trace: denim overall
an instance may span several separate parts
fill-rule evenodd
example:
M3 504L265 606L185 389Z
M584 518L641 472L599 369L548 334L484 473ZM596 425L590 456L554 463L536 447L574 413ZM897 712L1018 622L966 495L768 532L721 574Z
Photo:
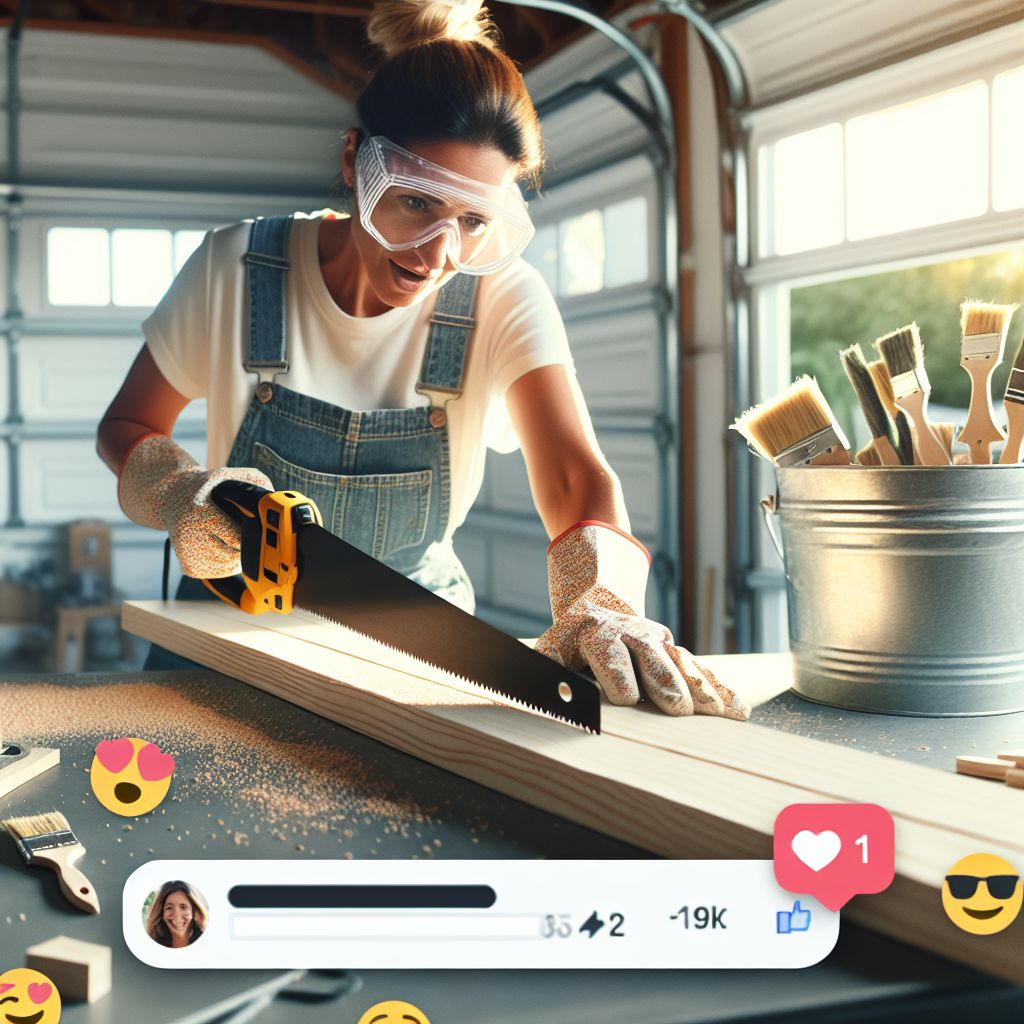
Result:
M466 351L475 323L472 312L478 278L459 273L438 292L416 390L430 399L430 406L355 412L293 391L272 381L288 369L285 333L285 285L290 217L257 219L252 226L246 262L249 309L248 356L243 367L259 381L228 456L227 466L254 466L266 474L277 489L298 491L318 504L326 529L471 613L476 605L470 580L450 544L443 541L450 514L450 467L446 405L461 395ZM200 667L154 645L146 662L146 669ZM180 600L216 599L199 581L183 576L175 597Z

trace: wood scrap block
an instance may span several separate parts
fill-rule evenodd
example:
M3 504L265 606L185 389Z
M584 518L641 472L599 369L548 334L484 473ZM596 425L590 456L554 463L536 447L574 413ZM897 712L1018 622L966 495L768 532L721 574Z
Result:
M1010 762L996 758L966 755L956 757L956 769L957 773L970 776L1000 781L1004 781L1007 773L1011 766Z
M61 935L26 950L26 966L44 973L55 985L63 1001L81 1001L92 1003L100 999L110 991L112 982L112 952L110 947Z
M0 797L5 796L45 771L59 764L60 750L48 748L32 748L26 756L13 761L7 766L3 765L4 758L0 755Z
M1024 768L1011 768L1007 773L1005 781L1010 787L1024 789Z
M1018 768L1024 768L1024 749L1001 751L996 756L1001 760L1005 760L1013 763Z

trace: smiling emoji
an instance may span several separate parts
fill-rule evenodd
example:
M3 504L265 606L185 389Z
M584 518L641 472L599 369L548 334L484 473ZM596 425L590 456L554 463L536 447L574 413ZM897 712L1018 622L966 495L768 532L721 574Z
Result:
M414 1006L401 1000L390 1000L376 1004L366 1011L359 1020L358 1024L431 1024L425 1014Z
M944 909L952 922L963 930L976 935L990 935L1002 931L1015 921L1024 901L1024 885L1019 873L1009 862L995 855L979 853L967 856L956 863L944 880L942 888L942 901Z
M148 814L160 804L168 793L172 776L176 766L173 757L160 751L159 746L137 738L121 738L101 741L96 748L90 772L90 780L94 794L106 809L118 815L129 817Z
M0 1024L57 1024L61 1016L61 1000L57 989L47 977L38 971L26 968L17 968L0 975Z

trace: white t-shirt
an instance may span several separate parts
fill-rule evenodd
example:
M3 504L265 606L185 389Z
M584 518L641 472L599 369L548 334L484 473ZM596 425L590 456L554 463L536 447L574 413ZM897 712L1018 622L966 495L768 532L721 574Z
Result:
M352 317L335 304L323 279L318 258L318 233L322 214L296 215L289 236L290 269L286 281L286 341L289 370L275 379L288 389L353 410L427 406L428 398L416 392L435 297L371 317ZM242 367L247 345L247 292L242 257L248 246L250 221L210 231L143 326L146 342L158 369L175 389L190 399L207 398L207 462L212 468L224 465L257 383ZM463 522L481 486L486 447L507 453L520 447L503 400L507 387L522 375L543 365L573 365L564 328L553 297L538 272L520 258L503 271L481 278L476 296L476 325L467 353L461 398L448 403L451 486L451 515L446 538Z

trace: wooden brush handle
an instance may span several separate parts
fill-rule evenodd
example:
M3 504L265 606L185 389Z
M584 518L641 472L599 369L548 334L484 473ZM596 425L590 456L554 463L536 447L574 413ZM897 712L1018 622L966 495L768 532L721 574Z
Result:
M904 412L910 422L913 436L916 459L918 463L928 466L947 466L953 464L943 444L932 428L927 415L928 396L922 391L918 391L910 395L897 399L897 404Z
M972 379L971 397L967 421L957 440L968 445L973 464L991 464L991 447L993 443L1005 440L1005 435L995 422L995 416L991 395L991 379L998 362L994 359L965 359L960 364Z
M885 437L873 438L869 445L874 451L883 466L896 466L900 465L900 460L898 455L889 438Z
M1005 405L1008 419L1009 435L1000 460L1000 464L1008 465L1020 463L1024 438L1024 404L1006 400Z
M100 907L98 897L92 884L74 864L86 853L80 843L69 846L37 853L32 856L32 864L50 868L57 873L61 890L68 901L79 909L91 914L100 914Z

